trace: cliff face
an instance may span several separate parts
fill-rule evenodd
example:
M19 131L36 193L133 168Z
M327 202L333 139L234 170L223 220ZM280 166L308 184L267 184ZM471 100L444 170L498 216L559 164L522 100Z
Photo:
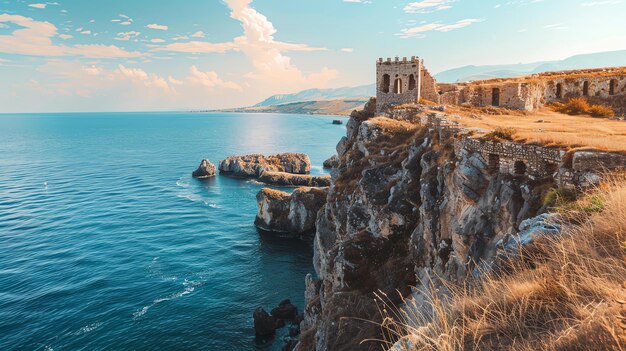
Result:
M482 154L462 149L455 152L454 137L436 128L429 128L383 117L372 118L371 110L353 114L348 124L348 135L338 144L339 166L333 170L333 184L330 189L327 203L318 214L314 247L314 262L317 278L307 277L305 318L298 350L380 350L380 343L361 341L381 338L375 293L382 290L392 301L399 302L397 291L406 297L410 292L410 286L419 286L442 279L458 282L477 272L478 263L491 261L497 252L499 240L517 232L520 222L539 213L544 192L555 184L552 178L531 180L528 176L515 176L494 172Z

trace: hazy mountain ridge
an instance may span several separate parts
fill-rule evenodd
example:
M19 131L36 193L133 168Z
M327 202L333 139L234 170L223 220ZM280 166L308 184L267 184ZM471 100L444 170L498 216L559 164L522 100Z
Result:
M329 100L362 98L366 99L376 95L375 86L372 84L353 87L345 87L330 89L309 89L290 94L280 94L274 95L253 106L253 107L270 106L295 102L314 101Z
M569 70L587 68L596 68L620 66L626 65L626 50L615 51L576 55L563 60L551 61L544 61L522 64L516 64L494 65L478 66L470 65L444 71L434 75L438 82L447 83L461 82L474 80L496 78L503 78L537 73L551 71Z

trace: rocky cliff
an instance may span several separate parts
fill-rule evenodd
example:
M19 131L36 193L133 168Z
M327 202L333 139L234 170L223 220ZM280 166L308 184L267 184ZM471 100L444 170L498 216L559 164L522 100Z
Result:
M317 219L314 246L314 264L317 277L308 276L306 280L306 304L301 338L296 350L380 350L380 343L369 340L381 339L380 316L374 293L379 291L387 295L392 302L400 303L400 296L410 295L410 286L425 286L442 281L459 282L476 273L479 265L493 260L503 239L517 232L521 222L542 212L542 200L547 190L556 185L553 177L533 177L495 172L481 152L455 148L461 136L440 129L373 115L371 106L364 111L353 114L347 125L347 135L337 146L339 164L333 171L333 183L329 191L327 204L321 209Z
M278 172L282 172L294 174L306 174L310 173L310 160L308 155L300 153L285 153L281 154L267 156L256 154L241 156L231 156L219 162L219 171L223 174L244 178L251 177L259 177L264 171Z

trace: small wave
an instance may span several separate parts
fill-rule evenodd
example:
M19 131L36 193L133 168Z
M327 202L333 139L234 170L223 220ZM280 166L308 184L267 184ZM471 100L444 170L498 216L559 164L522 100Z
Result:
M176 185L180 187L187 188L188 188L190 184L186 181L184 181L182 177L178 180L176 181Z
M94 323L84 326L74 333L74 335L82 335L90 332L97 329L103 323L98 322L96 323Z
M151 307L152 307L163 302L170 301L182 297L191 293L198 287L202 286L207 283L203 281L192 281L185 279L183 283L184 290L174 293L165 297L158 298L153 301L150 305L145 306L133 313L133 319L137 319L145 315Z
M177 195L179 198L183 198L189 200L193 202L202 202L203 204L212 208L221 208L218 204L208 201L197 195L191 194L179 194Z
M246 183L251 184L261 185L265 185L265 183L263 183L255 179L248 179L247 181L246 179Z

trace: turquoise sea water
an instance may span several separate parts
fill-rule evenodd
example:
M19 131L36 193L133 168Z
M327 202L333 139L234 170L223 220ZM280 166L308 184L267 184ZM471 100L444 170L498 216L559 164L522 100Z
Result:
M251 313L259 304L270 308L285 298L291 298L302 311L305 274L313 271L311 244L259 234L252 225L256 211L255 195L262 186L250 181L221 177L201 182L189 176L203 157L216 163L225 156L251 153L304 152L310 154L314 173L322 173L321 162L333 154L337 142L346 129L331 124L331 117L257 114L141 113L0 115L0 350L280 350L280 340L263 345L255 342Z

